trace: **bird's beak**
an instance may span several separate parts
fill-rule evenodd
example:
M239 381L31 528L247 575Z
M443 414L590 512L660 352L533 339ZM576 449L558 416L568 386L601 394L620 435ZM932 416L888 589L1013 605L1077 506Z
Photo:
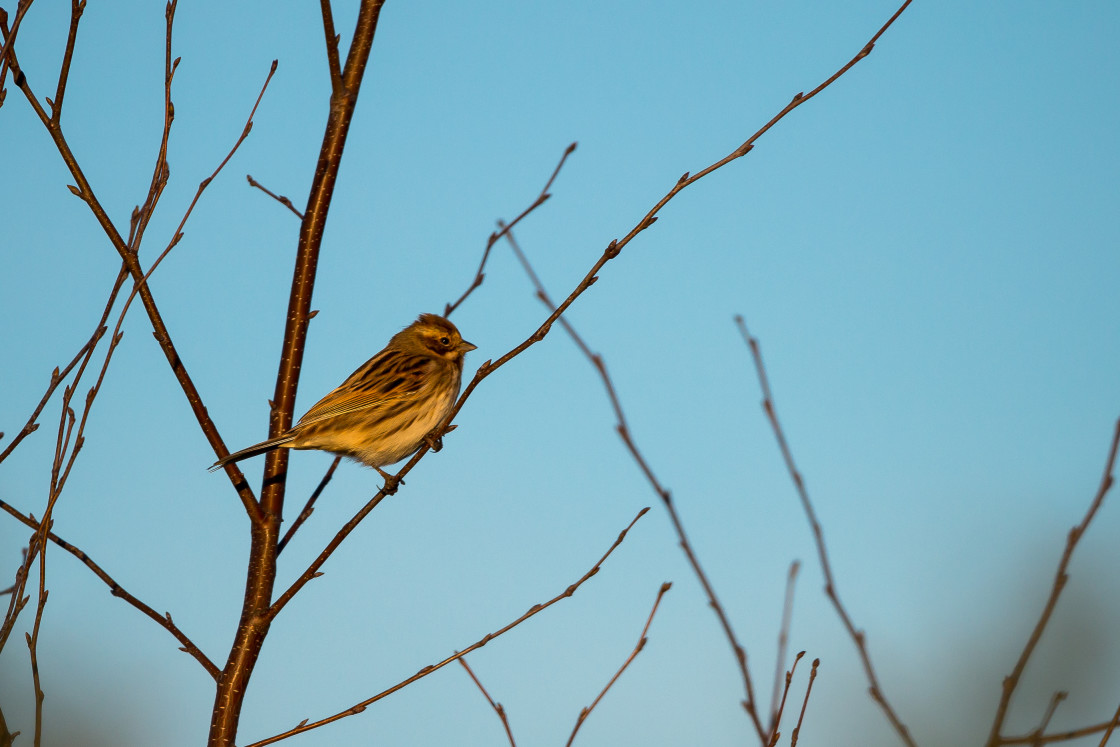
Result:
M467 341L463 340L459 344L458 348L460 352L465 354L467 352L477 349L477 346Z

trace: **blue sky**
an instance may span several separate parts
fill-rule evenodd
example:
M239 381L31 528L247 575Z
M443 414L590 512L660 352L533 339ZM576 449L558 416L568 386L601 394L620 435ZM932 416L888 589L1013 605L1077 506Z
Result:
M1069 528L1080 520L1097 486L1120 403L1120 160L1118 6L1105 2L915 2L855 69L768 132L749 155L689 187L603 273L567 316L608 364L638 445L674 498L692 542L749 654L756 687L768 701L787 567L802 560L789 646L823 660L801 735L803 745L895 744L871 699L853 647L824 596L812 538L762 412L750 357L731 319L741 313L761 341L780 415L824 527L840 592L869 644L884 690L921 745L979 743L986 735L1001 687L1043 603ZM580 143L553 186L553 198L518 227L517 237L554 297L566 296L612 238L622 237L679 178L725 156L801 91L809 91L855 54L897 7L889 3L388 4L382 14L325 234L297 409L302 413L421 311L437 311L467 288L495 219L513 217L532 201L570 141ZM459 429L365 522L273 626L245 703L240 744L343 709L440 660L563 590L589 568L643 505L653 509L581 591L469 657L473 668L508 713L519 745L558 743L634 646L661 582L672 581L640 656L580 729L579 745L750 743L734 661L659 503L613 431L613 416L595 373L560 330L484 382L458 416ZM323 131L329 88L317 5L179 5L169 183L140 255L147 265L164 247L197 188L234 143L273 59L280 61L247 141L203 199L151 286L182 358L231 449L265 438L299 221L244 180L245 173L303 206ZM140 309L133 310L87 427L87 441L55 514L55 531L87 551L128 589L175 620L214 660L224 661L239 613L249 527L226 477L205 472L213 459ZM119 265L42 127L12 82L0 113L2 234L0 431L18 433L51 375L90 336ZM80 564L53 547L40 656L50 743L197 745L206 736L213 684L167 633L115 598ZM151 177L162 121L163 4L89 4L83 18L63 116L65 134L95 190L123 231ZM1115 710L1120 656L1116 638L1120 518L1112 495L1076 554L1066 594L1010 713L1011 732L1034 728L1053 690L1071 691L1052 721L1056 730L1102 721ZM291 744L503 744L500 722L457 665ZM547 315L505 244L497 245L482 286L452 317L472 343L467 372L525 339ZM284 587L380 485L372 471L346 463L280 562ZM53 400L35 433L0 468L0 498L38 516L44 504L59 404ZM69 17L64 6L37 2L23 21L16 52L35 92L52 96ZM30 675L20 629L1 656L0 699L8 722L30 734ZM287 518L319 480L330 457L303 451L292 456ZM13 571L28 531L0 519L0 561ZM356 6L338 4L335 24L347 41Z

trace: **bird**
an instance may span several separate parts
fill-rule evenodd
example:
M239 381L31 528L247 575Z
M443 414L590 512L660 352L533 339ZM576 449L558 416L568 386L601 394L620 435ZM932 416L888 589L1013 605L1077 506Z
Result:
M478 346L462 339L458 329L447 318L424 312L417 320L393 336L386 347L353 372L342 384L322 398L295 425L280 435L223 457L210 467L211 473L230 464L280 448L321 450L348 457L376 469L388 482L393 478L380 467L395 463L413 454L426 442L436 447L429 434L450 412L459 394L465 354Z

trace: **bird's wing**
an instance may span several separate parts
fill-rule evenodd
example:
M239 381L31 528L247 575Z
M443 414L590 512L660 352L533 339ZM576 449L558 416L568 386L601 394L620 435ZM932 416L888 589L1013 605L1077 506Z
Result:
M385 350L361 366L337 388L325 396L302 417L296 427L304 426L331 418L361 410L377 410L416 397L435 363L432 359L423 356L409 355L397 350Z

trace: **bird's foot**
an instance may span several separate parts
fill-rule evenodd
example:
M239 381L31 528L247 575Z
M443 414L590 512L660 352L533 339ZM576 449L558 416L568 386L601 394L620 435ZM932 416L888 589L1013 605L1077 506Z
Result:
M405 484L403 480L397 476L390 474L375 466L376 471L385 479L385 483L382 489L386 495L393 495L397 492L398 486Z
M437 452L443 448L442 435L450 432L457 428L457 425L450 425L440 435L436 435L436 431L433 431L424 436L424 441L432 452Z

